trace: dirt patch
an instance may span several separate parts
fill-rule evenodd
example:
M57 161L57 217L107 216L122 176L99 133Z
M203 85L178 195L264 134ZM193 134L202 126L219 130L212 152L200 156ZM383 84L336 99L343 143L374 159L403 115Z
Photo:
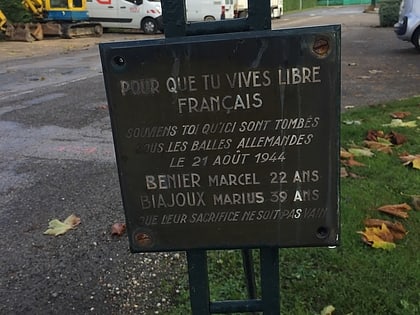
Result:
M53 37L47 38L41 41L26 42L10 41L4 41L0 42L0 62L4 61L17 60L25 58L29 58L60 54L69 54L78 51L85 50L98 45L100 43L105 42L120 41L135 40L147 38L151 39L152 38L163 37L160 35L146 36L142 34L130 33L106 33L99 37L89 37L83 38L65 39Z
M283 16L280 20L273 20L272 29L331 24L341 24L342 32L342 58L341 62L342 80L342 107L368 105L419 95L420 77L420 62L419 53L411 43L403 42L396 37L392 28L379 28L379 18L377 12L363 13L365 6L351 6L313 11L305 11L300 13ZM62 39L48 39L31 43L23 42L0 42L0 62L31 58L42 57L55 54L71 54L81 50L91 49L103 42L150 39L164 37L160 34L149 36L139 33L106 33L102 37L96 38Z

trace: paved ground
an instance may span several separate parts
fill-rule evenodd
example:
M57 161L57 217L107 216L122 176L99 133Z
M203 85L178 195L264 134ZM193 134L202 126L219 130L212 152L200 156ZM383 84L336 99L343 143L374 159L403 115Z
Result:
M141 34L106 34L101 39L47 40L41 42L25 43L0 42L0 226L2 233L0 240L0 314L113 314L164 314L180 284L176 276L185 264L183 254L129 254L126 237L118 238L110 236L110 224L124 220L113 152L111 133L106 105L97 47L98 42L146 38ZM399 41L390 28L378 28L378 15L362 13L363 7L325 9L284 16L281 20L273 22L273 28L338 23L342 25L342 106L361 106L420 94L420 56L410 44ZM42 234L51 218L63 219L74 212L82 218L82 225L62 237L52 238ZM164 297L160 287L162 283L174 285L174 292Z
M415 50L412 44L398 40L394 33L392 28L379 28L379 17L377 13L363 13L365 6L351 6L347 7L335 7L326 9L310 10L283 16L280 20L273 20L272 29L331 24L341 24L342 28L342 107L374 104L393 99L404 98L420 94L420 63L419 52ZM0 63L7 62L16 63L18 59L37 58L49 55L53 59L59 56L74 56L76 52L97 52L97 44L101 42L118 41L153 38L142 34L113 34L109 33L100 38L91 38L67 40L46 40L32 43L16 42L0 42ZM162 37L162 35L156 35L155 37ZM100 66L97 58L96 63ZM71 58L70 62L75 62Z
M392 28L379 28L379 17L377 13L363 13L364 6L350 6L345 8L339 7L331 9L323 9L315 11L310 10L287 16L278 24L282 27L290 27L323 24L341 24L342 30L342 60L341 64L342 76L342 106L359 106L375 104L394 99L406 98L415 95L420 95L420 52L416 51L411 43L403 42L396 37Z

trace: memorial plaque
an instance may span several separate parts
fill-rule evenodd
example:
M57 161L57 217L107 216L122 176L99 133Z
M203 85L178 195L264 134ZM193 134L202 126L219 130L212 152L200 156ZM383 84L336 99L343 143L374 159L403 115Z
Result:
M331 246L339 242L339 137L340 105L340 25L327 25L318 27L211 35L129 42L99 44L103 67L127 228L131 251L136 252L183 250L274 247Z

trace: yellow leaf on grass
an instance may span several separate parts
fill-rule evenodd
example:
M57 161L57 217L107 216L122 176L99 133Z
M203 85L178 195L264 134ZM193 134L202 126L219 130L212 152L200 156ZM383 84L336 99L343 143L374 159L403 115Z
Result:
M389 140L384 138L378 137L377 142L378 142L384 145L392 146L391 140L390 142Z
M370 149L366 148L350 148L348 151L352 154L357 157L357 156L361 156L372 157L374 154Z
M412 167L416 169L420 169L420 157L415 158L412 162Z
M55 219L49 221L48 229L44 232L45 235L49 235L56 236L60 235L65 234L68 230L73 229L78 225L79 225L81 221L80 218L72 214L65 219L64 222L59 221L61 220Z
M394 240L400 240L404 238L406 236L407 232L404 226L399 222L392 222L387 220L368 218L370 219L365 219L364 222L365 227L376 227L378 228L382 226L382 224L385 224L391 233L392 233Z
M399 156L400 160L404 163L402 164L406 166L411 166L416 169L420 169L420 154L412 155L413 154L404 153Z
M393 243L394 238L392 233L389 230L385 224L382 224L381 227L366 227L364 231L357 232L362 235L362 241L374 248L377 248L387 250L393 250L396 246L394 242Z
M335 310L335 307L331 305L329 305L325 307L324 308L321 312L320 315L332 315Z
M392 119L390 124L383 124L383 126L396 127L406 127L413 128L417 127L416 121L411 121L403 122L402 119Z

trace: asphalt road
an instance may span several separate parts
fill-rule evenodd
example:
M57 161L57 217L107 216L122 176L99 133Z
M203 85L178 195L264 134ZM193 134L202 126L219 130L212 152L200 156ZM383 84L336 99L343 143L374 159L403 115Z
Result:
M114 155L111 130L97 46L93 44L58 52L51 46L51 53L35 51L41 44L33 43L32 51L21 57L19 50L10 58L0 58L0 195L0 227L2 231L0 242L0 314L164 314L165 307L171 303L172 296L163 296L159 290L162 281L176 283L176 273L184 262L182 254L129 254L127 239L110 236L110 225L124 220ZM362 7L311 11L285 16L279 21L273 22L273 28L342 23L342 106L362 106L420 94L420 57L411 44L398 41L390 28L378 28L378 15L361 13ZM58 238L43 235L49 220L57 218L62 220L73 213L81 217L81 226ZM143 35L129 35L123 39L144 38ZM116 40L116 35L109 35L105 40ZM47 43L56 46L64 45L58 41ZM9 43L0 43L0 49L11 50L4 47Z
M420 63L419 52L415 50L411 43L403 42L396 37L392 28L379 28L379 15L374 13L363 13L364 6L349 6L347 7L335 7L328 9L309 10L285 16L283 20L275 24L273 28L308 26L330 24L341 24L342 30L342 58L341 62L342 82L342 94L341 103L343 108L350 106L361 106L377 104L395 99L405 98L420 94Z

